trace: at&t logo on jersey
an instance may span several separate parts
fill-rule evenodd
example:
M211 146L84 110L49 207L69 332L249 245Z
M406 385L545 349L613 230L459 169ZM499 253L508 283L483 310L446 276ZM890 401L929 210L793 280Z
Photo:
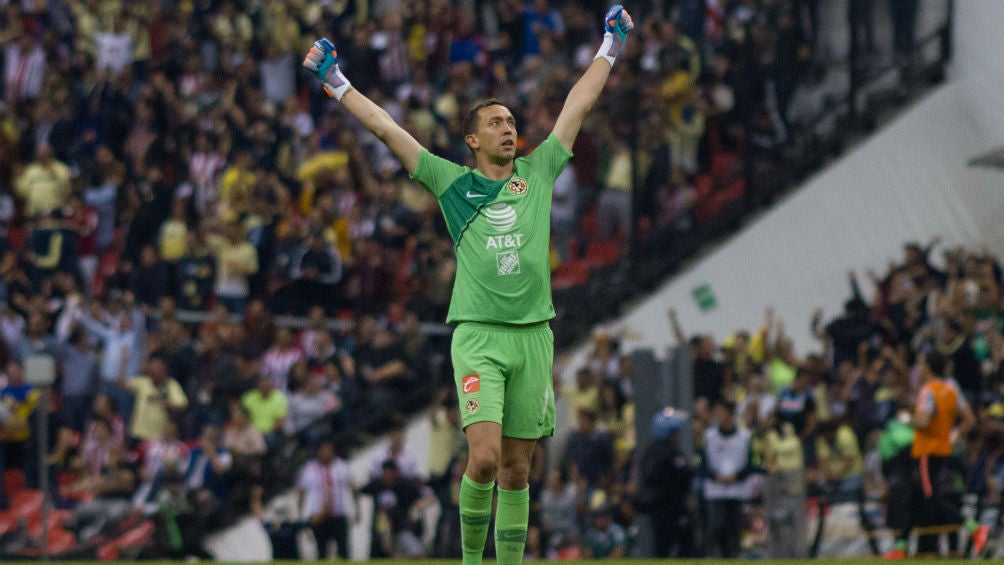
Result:
M461 382L464 395L480 391L480 379L479 374L475 373L463 377Z
M515 209L507 203L496 203L487 207L484 211L484 216L489 225L497 232L504 235L487 236L486 243L486 250L495 249L505 249L506 251L496 253L497 271L499 275L510 275L520 273L520 259L518 251L522 244L523 234L507 234L514 227L517 221L517 215ZM515 181L522 183L522 191L526 191L525 182L517 177L510 180L509 186L511 191Z

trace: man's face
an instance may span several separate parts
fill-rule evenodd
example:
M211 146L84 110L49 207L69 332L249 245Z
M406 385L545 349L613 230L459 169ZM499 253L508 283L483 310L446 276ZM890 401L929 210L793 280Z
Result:
M483 154L491 160L501 164L515 159L517 135L515 120L509 109L501 105L490 105L478 111L478 125L475 133L466 137L467 142L475 151Z

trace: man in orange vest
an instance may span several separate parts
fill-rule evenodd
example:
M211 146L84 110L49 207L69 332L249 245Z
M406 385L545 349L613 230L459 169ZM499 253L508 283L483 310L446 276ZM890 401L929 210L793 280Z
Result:
M915 402L911 424L915 430L911 454L916 463L914 470L914 487L911 499L909 526L898 532L895 548L887 554L886 558L904 558L910 528L937 525L947 525L960 523L961 494L954 489L953 446L957 440L966 436L976 423L975 416L955 381L945 374L947 360L941 353L933 352L918 354L916 367L920 374L922 385ZM918 538L918 553L934 553L938 551L937 536L925 535ZM956 537L950 536L950 545Z

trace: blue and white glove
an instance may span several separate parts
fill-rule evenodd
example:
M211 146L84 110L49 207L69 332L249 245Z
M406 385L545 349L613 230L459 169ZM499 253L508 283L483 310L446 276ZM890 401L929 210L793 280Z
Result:
M316 40L301 65L310 71L322 81L325 92L330 96L340 100L351 86L349 82L339 69L338 64L337 53L335 45L325 38Z
M604 19L604 40L599 50L594 58L604 57L612 65L622 49L628 33L634 28L633 20L627 10L621 4L616 4L609 9Z

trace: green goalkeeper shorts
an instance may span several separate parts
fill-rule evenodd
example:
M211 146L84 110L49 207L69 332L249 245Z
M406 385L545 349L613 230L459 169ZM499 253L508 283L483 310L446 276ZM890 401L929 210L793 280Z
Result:
M554 343L553 334L547 322L522 326L510 326L473 322L463 322L458 325L453 334L451 352L460 409L464 428L473 423L488 421L501 424L503 436L521 439L535 439L553 435L555 428L555 403L552 374Z

